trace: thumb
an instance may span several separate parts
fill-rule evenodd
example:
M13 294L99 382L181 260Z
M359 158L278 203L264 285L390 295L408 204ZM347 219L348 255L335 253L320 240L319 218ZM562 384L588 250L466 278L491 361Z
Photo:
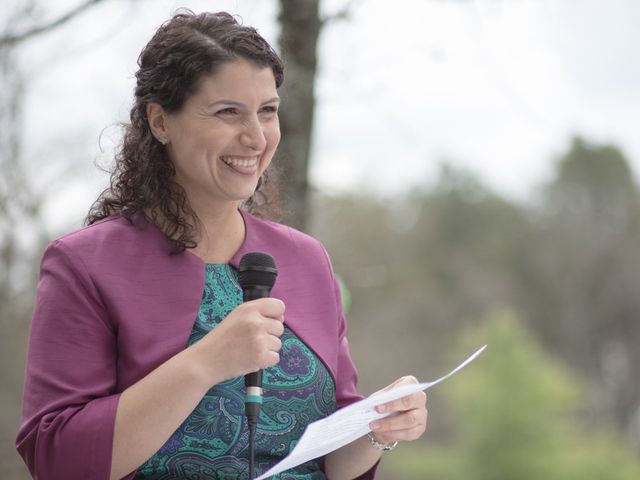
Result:
M389 385L373 393L372 396L392 389L400 385L408 384L419 383L416 377L412 375L408 375L399 378Z

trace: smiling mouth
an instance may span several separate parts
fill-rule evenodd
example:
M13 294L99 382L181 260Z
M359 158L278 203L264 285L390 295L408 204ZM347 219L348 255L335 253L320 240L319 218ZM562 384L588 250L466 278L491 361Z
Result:
M224 156L220 157L223 162L230 166L245 169L251 169L256 168L258 164L259 158L258 156L248 158L246 157Z

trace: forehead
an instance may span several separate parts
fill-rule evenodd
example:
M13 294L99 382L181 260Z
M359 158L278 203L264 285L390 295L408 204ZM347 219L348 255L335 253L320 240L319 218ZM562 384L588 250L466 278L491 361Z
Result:
M224 64L212 74L205 75L199 80L196 91L188 101L208 104L226 100L239 101L243 103L261 102L278 96L274 74L270 67L263 67L251 62L243 60L238 60Z

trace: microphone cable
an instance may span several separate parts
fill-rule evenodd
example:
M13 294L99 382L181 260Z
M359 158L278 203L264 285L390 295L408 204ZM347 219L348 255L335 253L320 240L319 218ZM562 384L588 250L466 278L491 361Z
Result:
M255 436L258 419L262 403L262 388L256 386L246 385L250 382L245 378L246 393L245 396L245 412L249 433L249 448L248 452L249 470L249 479L252 480L254 477L255 441ZM249 375L259 374L260 377L259 384L262 384L262 371Z

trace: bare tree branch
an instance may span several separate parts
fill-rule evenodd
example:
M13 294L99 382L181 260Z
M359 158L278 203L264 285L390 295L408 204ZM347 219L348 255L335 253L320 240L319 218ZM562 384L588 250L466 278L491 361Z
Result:
M18 34L8 34L0 37L0 47L15 45L30 38L52 30L62 25L91 7L105 0L86 0L85 2L72 9L57 19L49 23L34 27L28 30Z

